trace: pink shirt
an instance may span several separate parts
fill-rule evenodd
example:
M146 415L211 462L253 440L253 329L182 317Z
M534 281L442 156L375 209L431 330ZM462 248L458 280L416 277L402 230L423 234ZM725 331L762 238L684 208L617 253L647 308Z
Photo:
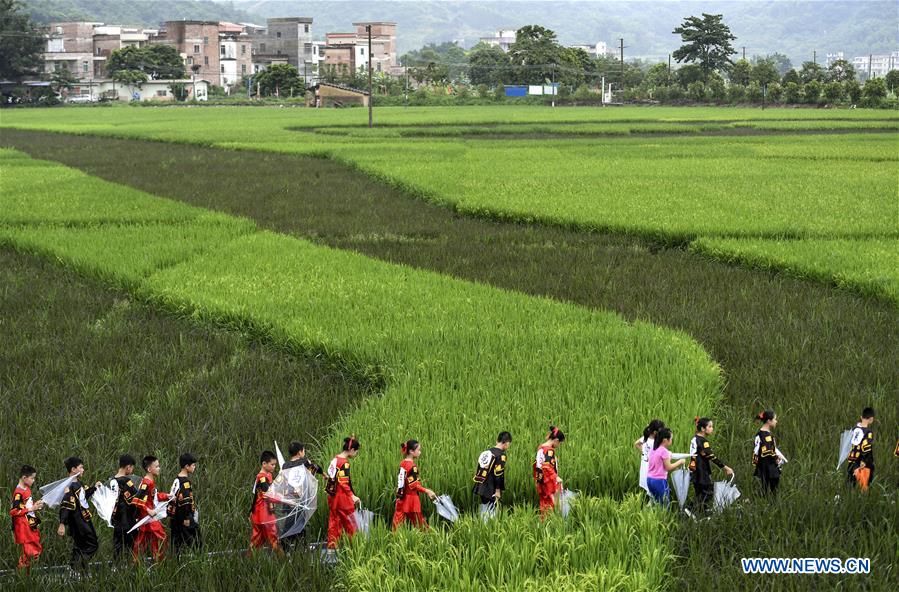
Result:
M660 445L659 447L651 451L649 457L649 463L647 477L653 479L667 479L667 475L668 473L665 467L664 460L671 458L671 452L664 446Z

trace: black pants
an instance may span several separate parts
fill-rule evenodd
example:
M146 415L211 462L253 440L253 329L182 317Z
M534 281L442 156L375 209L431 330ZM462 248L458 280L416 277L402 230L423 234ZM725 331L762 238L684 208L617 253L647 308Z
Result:
M91 523L81 524L74 527L70 527L70 532L73 539L73 546L70 564L75 569L86 570L90 559L97 551L99 547L96 533Z
M780 476L779 474L775 476L764 472L762 472L757 475L760 479L763 493L772 496L776 496L777 490L779 486Z
M696 495L695 500L695 508L697 512L702 513L708 511L710 505L714 498L714 485L711 483L701 483L697 481L693 481L694 489Z
M129 557L133 550L134 544L137 534L136 530L130 533L128 532L133 525L125 525L120 526L116 525L113 530L113 544L114 558L117 560L121 558L123 551Z
M171 540L173 552L178 554L186 550L195 550L202 547L202 541L199 526L192 523L191 526L186 527L182 525L178 526L173 522L171 526Z

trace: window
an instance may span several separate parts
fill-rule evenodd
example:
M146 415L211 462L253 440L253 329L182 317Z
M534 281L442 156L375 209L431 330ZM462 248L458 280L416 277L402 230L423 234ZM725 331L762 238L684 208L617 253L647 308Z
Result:
M156 92L156 96L159 97L166 97L167 95L167 91L165 90L157 90Z
M193 47L193 53L200 53L200 46L197 44L196 43Z
M220 73L223 74L225 73L225 67L226 66L222 65L220 67Z
M264 43L260 43L260 53L265 53L266 49L266 44Z
M310 30L309 24L305 24L304 27L304 32L309 34Z
M220 54L221 56L225 56L226 54L226 49L225 45L221 45L220 48Z
M102 49L98 47L97 49L96 47L96 56L101 56L102 54Z
M203 44L206 45L210 44L209 43L209 38L208 36L204 36L203 40Z
M89 71L88 61L83 61L82 68L83 73L88 73Z
M307 55L311 55L313 51L313 46L311 43L308 43L304 44L304 53Z
M365 48L363 47L361 48L360 49L360 55L364 56L365 54Z
M204 65L207 66L209 65L209 58L208 56L204 56Z
M247 45L243 44L241 46L241 55L245 55L246 53L246 46Z
M192 65L194 63L193 61L193 57L191 56L190 55L187 59L187 63L188 65Z
M279 30L276 34L276 36L279 40L281 37L281 33Z

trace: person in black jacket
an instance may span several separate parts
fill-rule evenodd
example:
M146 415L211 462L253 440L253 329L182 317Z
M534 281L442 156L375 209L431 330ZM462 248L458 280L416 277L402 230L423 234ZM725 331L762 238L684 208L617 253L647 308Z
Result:
M193 480L193 475L197 466L197 460L191 453L184 453L179 458L180 471L173 483L170 493L170 502L168 508L170 516L170 528L173 550L176 555L181 553L186 547L196 549L202 546Z
M711 464L713 463L723 470L727 476L733 475L733 470L717 457L713 451L707 438L714 433L714 424L711 419L703 417L696 419L696 432L690 444L690 462L689 467L696 497L696 509L701 512L705 512L714 496L714 485L711 472Z
M867 407L862 410L860 420L851 433L851 448L848 457L848 473L847 478L850 485L857 485L856 470L866 468L870 470L867 481L861 489L865 489L873 481L875 468L873 447L875 435L871 427L875 420L875 412L873 408Z
M133 474L136 461L133 456L124 453L119 460L119 469L110 481L110 487L116 491L117 497L113 511L111 521L113 528L114 559L120 559L124 550L130 559L136 536L136 532L129 532L137 521L137 510L133 503L134 497L138 494L137 484L134 480Z
M479 456L473 480L474 484L472 489L474 494L479 498L481 516L487 518L493 515L505 488L505 469L507 458L506 453L511 444L512 436L508 431L502 431L498 436L494 447L484 451Z
M67 530L73 541L73 547L71 557L71 564L74 569L86 570L89 560L97 551L99 547L96 532L91 521L92 517L88 503L98 486L103 485L99 482L89 488L85 488L79 479L84 471L83 461L77 457L68 457L64 463L70 477L77 477L66 489L60 506L59 519L60 523L57 532L60 537L66 536Z
M776 495L781 475L781 466L788 461L777 446L776 441L772 433L778 422L776 413L769 409L760 412L755 419L763 423L755 437L752 462L755 467L754 476L760 479L763 492L772 495Z

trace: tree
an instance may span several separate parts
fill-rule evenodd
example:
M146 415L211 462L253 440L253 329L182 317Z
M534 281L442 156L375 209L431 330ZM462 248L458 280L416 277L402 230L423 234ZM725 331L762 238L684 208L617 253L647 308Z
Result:
M506 53L500 47L484 45L474 48L468 56L469 70L469 77L472 83L478 85L483 84L492 86L509 80L510 61Z
M829 65L825 78L829 82L845 83L849 80L856 79L856 72L854 66L849 62L845 60L836 60Z
M763 59L757 61L753 67L750 77L752 81L759 83L760 86L765 86L780 80L780 76L774 62L769 59Z
M0 79L9 80L19 80L27 76L36 74L40 71L42 64L42 53L44 49L44 39L27 14L20 11L24 8L19 0L0 0Z
M862 103L868 107L879 107L887 95L886 85L883 78L873 78L866 80L862 89Z
M824 79L824 71L821 66L814 62L807 61L802 64L802 68L799 72L799 76L801 84L806 84L812 81L822 82Z
M783 89L781 85L777 82L773 82L767 86L767 91L768 99L772 102L776 102L780 101L783 93Z
M840 82L832 81L825 84L823 88L823 95L824 99L827 104L835 104L841 101L844 93L843 86Z
M466 72L467 58L464 50L454 42L445 42L440 44L431 43L418 50L410 51L401 57L401 63L405 66L410 68L425 68L433 64L432 70L438 69L447 74L441 78L455 82L467 80Z
M560 67L563 62L563 47L557 42L555 32L538 25L529 25L519 29L516 33L516 40L510 47L509 56L516 82L523 84L541 84L548 80L553 80L560 71Z
M761 103L764 97L764 92L758 82L753 81L747 86L746 91L746 95L748 100L753 103Z
M705 80L704 74L700 66L694 64L690 64L679 68L675 72L675 79L682 88L686 89L689 85L692 82Z
M737 61L731 66L729 74L731 84L737 84L743 86L747 86L750 81L752 70L750 63L746 60L742 59Z
M740 85L732 84L727 87L727 97L730 103L739 103L744 101L746 97L746 88Z
M802 95L805 103L816 104L821 100L822 84L817 80L812 80L802 86Z
M731 42L736 39L731 33L729 28L722 22L722 14L714 15L703 13L701 18L693 16L689 17L678 27L672 33L680 35L684 44L671 55L680 63L685 62L698 64L703 73L703 81L708 83L709 75L714 71L723 69L732 63L729 57L735 53Z
M850 103L854 105L859 103L861 96L862 89L858 81L854 79L848 81L843 84L845 94L848 98Z
M671 79L667 64L663 63L658 63L651 66L646 73L644 77L644 83L650 88L657 88L671 85Z
M300 78L298 70L294 66L287 64L273 64L255 76L254 80L258 83L261 94L268 96L274 95L279 96L288 95L292 96L296 95L301 96L305 91L303 80Z
M61 68L52 73L50 84L51 89L57 94L62 95L66 95L74 86L78 81L74 74L66 68Z
M765 57L754 56L752 61L754 66L763 61L771 63L777 72L778 78L780 78L793 68L791 61L787 56L781 53L775 53L764 56Z
M112 76L113 81L119 84L123 84L127 86L129 90L129 96L134 94L134 87L140 87L142 83L147 81L148 77L144 72L137 70L119 69Z
M783 85L783 102L787 104L796 104L800 102L801 94L801 89L799 84L790 80Z
M166 79L181 79L185 77L185 69L180 56L174 46L163 44L152 44L145 47L129 46L113 51L107 63L107 72L114 77L115 73L122 70L138 71L146 74L148 78L153 80Z
M696 101L702 101L705 97L705 88L704 84L700 81L694 81L689 84L687 88L687 95L691 100Z
M891 70L885 75L884 79L886 87L890 90L890 92L896 93L899 89L899 70Z
M716 102L723 102L727 96L727 88L723 79L719 76L713 75L707 86L706 93L709 100Z
M802 82L801 81L798 73L795 69L791 69L785 73L781 79L781 84L785 86L789 83L794 83L798 85Z

